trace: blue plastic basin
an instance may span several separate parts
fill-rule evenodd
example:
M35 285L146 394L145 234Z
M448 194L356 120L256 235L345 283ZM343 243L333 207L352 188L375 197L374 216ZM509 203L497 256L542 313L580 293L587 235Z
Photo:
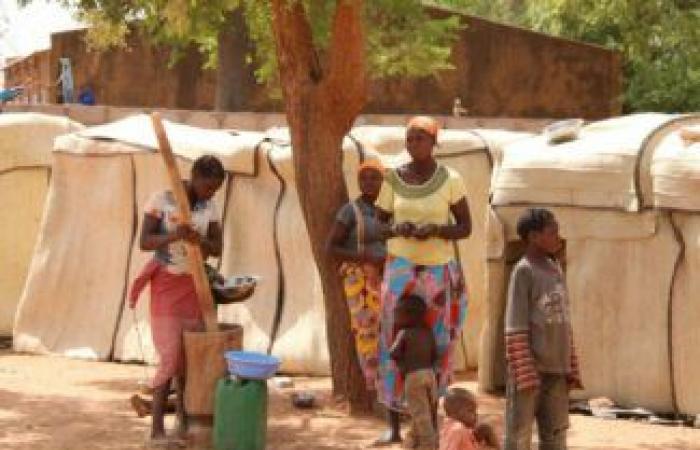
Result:
M280 364L280 360L276 357L257 352L241 351L227 351L224 356L227 362L229 373L238 377L248 379L256 379L260 380L267 379L274 375Z

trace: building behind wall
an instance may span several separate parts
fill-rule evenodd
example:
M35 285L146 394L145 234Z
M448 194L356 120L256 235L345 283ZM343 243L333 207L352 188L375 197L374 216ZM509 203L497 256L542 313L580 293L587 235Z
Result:
M596 46L554 37L469 16L462 16L466 25L453 49L452 60L455 70L440 72L434 76L416 79L406 78L373 81L370 87L370 98L364 113L408 113L451 114L456 97L471 116L538 117L579 117L594 119L621 114L622 77L621 60L619 53ZM76 93L86 84L92 85L99 103L117 106L148 107L207 110L215 108L216 71L202 69L204 58L193 49L171 67L167 49L149 44L146 39L132 32L126 49L114 49L99 53L87 51L84 29L52 34L50 50L34 59L26 59L11 65L6 70L7 84L18 82L29 72L41 71L44 77L54 81L59 77L58 58L67 57L72 61ZM266 87L255 82L251 75L242 85L241 94L246 100L242 110L262 112L281 112L283 107L280 101L272 99ZM46 95L50 103L57 100L56 84L49 86ZM432 9L430 13L438 16L448 14L444 10Z
M17 101L27 103L47 103L52 101L51 93L56 88L52 82L50 66L51 50L42 50L25 57L15 58L10 58L5 61L4 74L4 86L8 88L20 86L24 87L24 93Z

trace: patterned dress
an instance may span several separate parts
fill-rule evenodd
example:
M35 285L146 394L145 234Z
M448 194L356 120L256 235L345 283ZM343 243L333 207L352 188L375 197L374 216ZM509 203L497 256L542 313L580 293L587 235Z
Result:
M467 312L467 296L465 282L453 243L439 238L431 238L420 241L408 238L392 238L388 244L388 254L381 291L381 330L379 344L378 399L388 407L395 410L405 410L404 380L395 362L391 359L389 351L396 335L394 323L394 310L405 294L417 294L426 301L427 311L425 319L433 331L438 351L438 361L436 369L439 395L444 394L452 379L454 345L460 337ZM438 166L433 176L423 185L414 186L405 184L394 170L388 173L377 201L377 207L393 215L394 222L410 221L419 225L429 223L444 225L450 223L450 207L465 197L465 189L460 174L444 166Z
M377 377L381 273L377 268L371 265L354 262L344 262L340 271L351 320L351 327L354 337L357 357L369 390L375 390ZM370 251L379 257L385 257L385 247L375 215L374 206L365 203L361 198L347 204L338 212L336 220L349 229L349 235L343 247L355 251Z
M345 263L342 269L344 290L350 314L352 331L355 341L356 351L359 363L366 381L366 385L369 390L375 390L378 360L379 319L380 313L380 287L381 279L379 274L370 274L370 268L354 263Z
M379 372L378 383L379 399L391 409L404 410L404 380L396 364L390 357L389 350L396 334L394 323L394 310L404 294L417 294L425 300L428 308L425 320L434 333L438 352L437 377L439 394L443 395L451 382L454 345L460 335L462 326L466 318L467 308L467 301L462 274L458 264L453 261L445 265L433 266L418 266L404 258L396 257L389 257L385 271L384 282L382 286L381 329L379 345Z

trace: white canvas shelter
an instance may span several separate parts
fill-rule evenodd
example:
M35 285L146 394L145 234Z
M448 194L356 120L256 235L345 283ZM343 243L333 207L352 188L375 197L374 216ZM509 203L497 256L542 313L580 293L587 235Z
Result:
M36 238L43 209L51 171L51 154L54 138L59 135L79 130L83 126L66 118L29 113L0 114L0 259L2 266L0 273L0 335L11 335L17 305L25 280Z
M693 127L696 131L700 129L700 114L679 118L651 139L648 150L649 169L652 191L645 190L649 183L641 184L643 203L664 212L669 221L679 248L669 291L668 306L669 380L671 384L672 405L675 410L695 415L700 412L700 387L697 382L700 372L700 307L697 300L700 287L700 202L698 195L700 184L700 141L687 142L680 138L680 129Z
M137 239L144 202L153 191L168 188L160 155L154 153L155 141L148 116L137 116L56 139L53 174L48 203L14 331L14 348L25 351L54 353L91 359L154 360L148 325L148 292L144 294L134 315L125 306L126 289L150 255L139 250ZM263 351L267 348L277 307L281 307L281 323L272 353L282 357L284 370L299 373L327 374L328 370L325 318L320 282L312 255L296 191L287 129L274 129L264 133L231 133L194 128L167 122L166 128L182 169L186 170L193 159L206 152L221 157L229 176L217 199L221 209L225 246L220 263L222 274L254 274L262 277L254 295L245 304L220 307L219 320L244 325L244 348ZM485 228L492 155L503 143L522 138L524 134L479 130L475 131L445 131L437 156L465 175L474 222L474 236L461 245L461 256L471 287L470 313L464 348L468 361L477 363L477 339L483 315ZM361 158L379 158L389 165L406 158L403 146L405 129L398 127L358 127L344 140L344 169L350 194L357 195L355 171Z
M91 359L120 359L124 351L124 336L134 330L124 301L128 286L149 256L138 249L137 237L144 203L152 192L167 188L167 177L160 155L154 152L155 140L149 116L141 115L128 118L114 124L92 128L57 138L55 144L53 170L46 208L26 285L20 301L13 335L15 349L22 351L55 353ZM254 149L261 140L261 134L232 135L221 131L210 131L165 122L181 171L188 172L191 161L202 154L209 153L219 156L229 174L252 174L254 170ZM137 316L140 320L147 321L148 298L144 298L140 304ZM144 343L150 342L150 334L144 333ZM224 189L217 200L223 205Z
M488 224L488 308L479 371L481 388L492 390L504 385L503 317L507 284L512 266L523 253L515 228L519 214L530 205L548 207L559 219L561 234L566 242L564 261L571 302L574 331L585 389L576 395L584 397L605 396L624 406L649 408L660 412L700 413L700 392L695 383L700 374L698 338L700 308L695 300L700 246L697 211L698 144L687 145L678 138L679 128L700 123L700 117L644 114L593 123L585 127L577 141L550 146L540 136L505 147L502 167L495 176L493 198Z

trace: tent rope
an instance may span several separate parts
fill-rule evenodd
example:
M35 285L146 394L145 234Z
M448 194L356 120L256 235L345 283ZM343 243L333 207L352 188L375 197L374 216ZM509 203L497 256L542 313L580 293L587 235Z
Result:
M677 417L680 411L678 397L678 391L676 383L675 354L673 335L674 323L673 317L674 305L674 299L676 295L676 281L680 268L684 262L686 255L686 246L682 232L678 224L674 219L672 211L668 215L670 224L672 228L675 240L679 247L671 278L669 290L667 314L667 341L669 368L670 389L671 401L673 412Z
M274 164L272 157L272 152L277 144L273 141L269 140L271 145L266 153L266 157L270 170L277 179L280 185L280 190L275 205L273 217L273 237L275 260L277 264L278 272L277 274L278 282L275 311L270 333L270 338L266 353L270 355L278 334L285 306L285 277L282 264L281 252L279 242L279 234L278 230L280 209L286 193L287 187L286 182Z
M638 210L653 209L653 204L644 204L645 196L649 196L652 194L645 191L645 187L642 182L642 173L646 159L652 157L655 149L661 142L661 140L671 133L676 131L682 127L687 125L696 123L700 118L700 114L695 113L678 116L670 119L660 125L650 132L640 145L635 164L634 179L635 192Z

